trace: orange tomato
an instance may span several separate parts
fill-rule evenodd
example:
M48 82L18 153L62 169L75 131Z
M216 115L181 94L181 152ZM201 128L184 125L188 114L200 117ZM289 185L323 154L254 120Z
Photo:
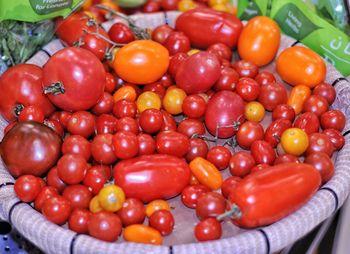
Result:
M290 128L286 130L282 133L281 140L281 145L282 147L285 152L292 155L299 156L305 152L309 144L309 142L308 135L302 129L298 128Z
M169 65L169 53L167 49L163 46L155 41L149 40L136 40L126 45L116 52L115 58L113 63L113 67L119 77L128 82L138 84L147 84L152 83L156 81L161 78L166 71Z
M311 90L308 86L302 85L298 85L294 87L293 88L289 96L287 103L290 106L294 109L296 115L302 112L304 102L311 96Z
M124 230L123 236L126 241L134 242L139 243L150 244L161 245L163 240L161 235L160 232L153 228L142 224L132 224L134 225L127 226Z
M184 90L176 87L169 87L164 97L163 98L163 106L166 111L171 114L176 115L182 113L182 106L183 102L187 95L186 94Z
M219 189L221 187L223 180L221 175L218 169L216 168L214 164L213 164L207 160L201 157L196 157L195 159L190 162L189 166L192 173L200 183L208 187L213 190Z
M228 0L209 0L208 3L210 7L212 7L219 4L224 5L228 4Z
M92 213L96 213L101 211L103 210L99 202L98 196L93 197L90 201L89 205L89 209Z
M82 6L80 7L84 10L86 10L93 4L93 0L85 0Z
M164 200L158 199L159 200L154 200L147 204L146 209L146 213L147 217L150 217L155 211L160 210L166 210L170 211L170 206L168 202Z
M216 4L211 7L211 8L218 11L227 12L227 13L231 12L231 9L229 5L225 4Z
M187 10L194 9L196 7L196 3L192 0L181 0L180 2L179 0L178 6L178 10L182 12L189 11Z
M312 88L324 81L326 73L326 66L324 60L316 53L310 49L305 47L299 46L293 46L285 49L278 57L276 61L276 69L281 78L288 83L293 86L299 85L301 84Z
M159 110L161 106L161 100L159 96L156 93L148 91L147 92L143 92L138 98L136 102L137 108L140 114L141 113L144 111L144 110L154 108L152 109L157 109Z
M135 89L131 86L126 85L121 87L113 94L113 98L115 102L119 101L120 100L125 99L132 102L136 100L137 94Z
M248 121L259 122L263 120L265 115L265 110L264 106L261 103L254 101L247 103L245 107L245 114L244 112L245 117Z
M243 29L239 38L238 45L238 50L239 54L242 59L250 61L258 66L263 66L269 63L274 59L279 47L281 34L278 25L275 21L268 17L262 16L258 16L249 20L247 24Z

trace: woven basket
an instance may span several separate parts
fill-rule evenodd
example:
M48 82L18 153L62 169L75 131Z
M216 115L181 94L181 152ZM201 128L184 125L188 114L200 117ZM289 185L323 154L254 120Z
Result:
M305 206L287 217L269 226L253 230L242 230L228 222L223 223L223 237L219 240L201 243L196 242L193 236L193 225L198 222L193 211L184 207L178 197L170 200L175 218L176 226L172 235L165 238L164 246L156 246L123 242L122 237L115 243L108 243L100 241L86 235L79 235L65 227L61 227L49 222L38 212L29 205L18 200L13 189L14 178L7 172L2 161L0 161L0 218L8 221L25 237L46 253L57 253L106 254L110 253L119 254L141 254L145 253L160 254L180 254L245 253L249 254L258 253L269 253L278 251L292 243L306 234L331 215L343 204L350 190L350 143L349 136L345 136L346 143L343 149L334 155L336 169L333 178L319 190ZM350 115L350 83L332 66L327 63L327 72L326 81L334 86L337 92L337 98L332 107L342 110L346 116ZM176 12L141 15L133 16L139 26L152 28L161 24L168 23L172 26L178 13ZM43 66L50 56L64 46L56 39L48 44L28 62ZM288 37L282 36L280 51L296 44L295 40ZM0 118L0 140L3 135L3 130L7 123ZM347 121L344 133L350 132L350 121ZM273 64L264 68L274 72ZM107 29L114 22L109 22L103 25Z

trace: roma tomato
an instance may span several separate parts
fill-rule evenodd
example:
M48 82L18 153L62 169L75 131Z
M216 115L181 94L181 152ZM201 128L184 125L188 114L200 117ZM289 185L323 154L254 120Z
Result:
M231 152L228 148L221 146L215 146L217 147L213 147L208 151L206 159L210 162L214 164L219 170L222 170L228 167L231 156Z
M311 95L304 103L303 108L303 112L312 112L316 114L319 117L328 110L329 106L328 102L324 97L317 95Z
M114 92L113 97L114 101L117 102L124 99L132 102L136 100L137 96L137 93L134 87L129 84L130 85L124 85L120 87Z
M285 88L282 84L276 83L269 83L266 85L261 86L260 93L258 100L264 107L265 109L269 111L273 111L279 104L286 104L287 102L288 97L287 92Z
M205 193L210 192L210 190L207 186L199 184L196 185L188 186L182 191L181 198L183 204L188 207L193 209L196 208L198 199L201 195Z
M306 100L310 97L311 93L311 89L307 86L303 85L296 85L292 89L288 99L287 104L293 108L296 115L297 115L302 112L303 106Z
M274 121L280 119L285 119L291 121L289 122L293 122L295 118L295 112L293 108L290 105L286 104L279 104L273 109L272 114L272 121Z
M156 138L156 148L158 153L162 154L166 154L176 156L181 158L182 157L188 152L189 148L189 141L188 137L181 133L174 131L163 131L158 134Z
M212 190L215 190L220 188L222 184L223 180L223 179L219 171L215 166L215 165L210 162L207 160L200 157L196 157L195 159L191 161L189 165L191 172L199 182L200 183L208 187Z
M206 156L208 152L208 146L206 142L202 139L198 138L192 138L188 141L190 142L188 154L187 152L186 156L186 160L189 162L198 157L206 158Z
M90 220L91 212L87 210L83 209L77 209L74 209L69 217L68 221L68 225L69 229L80 234L88 234L88 225Z
M62 197L57 195L47 199L45 201L42 208L42 214L43 214L45 218L54 223L60 225L64 224L68 219L72 209L71 206L70 202L66 199Z
M134 224L139 224L143 222L146 216L145 212L145 208L143 202L138 199L132 198L130 198L125 200L121 209L119 210L118 210L117 214L120 218L124 227Z
M287 128L282 134L281 139L281 143L283 150L287 153L292 155L299 156L303 154L306 150L309 144L309 140L308 136L306 132L299 128Z
M204 135L206 130L204 125L200 120L196 119L187 118L180 122L180 123L177 130L178 132L183 134L190 138L195 135Z
M221 69L221 73L219 78L215 84L213 88L217 91L225 90L234 91L236 87L239 80L239 74L234 69L229 66Z
M345 139L341 132L335 129L325 129L322 133L326 135L332 143L334 147L336 150L340 150L344 145L345 143Z
M119 85L118 80L119 82L120 78L116 77L110 73L108 71L106 74L106 80L105 89L104 91L111 94L112 93L115 91L117 84Z
M173 116L166 111L165 110L161 110L161 111L163 115L163 124L161 128L161 131L176 131L177 127L176 126L176 122Z
M222 229L221 224L217 219L213 218L207 218L196 225L194 232L195 236L198 241L207 241L220 239L222 235Z
M163 44L163 46L167 48L171 56L176 54L177 53L187 53L191 48L191 46L189 38L182 32L172 32L162 44Z
M334 174L334 166L332 161L330 157L326 153L320 152L316 152L308 155L305 159L305 163L312 165L315 169L319 171L322 180L322 184L325 183L331 179L331 178Z
M117 158L122 159L129 159L135 157L138 153L138 142L137 137L134 133L126 131L119 131L114 135L112 140L114 152Z
M322 133L313 133L309 135L309 145L306 151L306 155L317 152L322 152L326 153L329 157L331 157L334 151L334 147L328 136Z
M184 114L188 117L193 118L199 118L203 116L205 112L206 108L206 102L202 96L198 95L190 95L184 98L182 105L182 110Z
M72 209L77 208L84 209L88 209L90 201L92 198L92 194L86 186L79 184L75 184L77 185L71 185L66 187L63 192L62 196L70 202Z
M136 120L136 119L129 117L123 117L117 121L116 128L117 132L122 131L130 132L136 135L139 133L140 129L139 123Z
M222 60L223 59L230 61L231 61L232 57L232 51L230 47L229 48L226 44L220 43L217 43L210 45L207 50L207 51L215 54L218 58Z
M321 83L314 88L313 93L314 95L318 95L321 96L326 99L329 105L332 105L336 97L336 93L335 88L331 85L327 83Z
M41 184L40 183L39 178L32 175L21 175L16 181L14 185L14 190L17 196L21 201L29 203L30 202L34 201L39 194L42 188Z
M122 230L122 224L120 219L119 216L113 213L109 212L99 212L97 213L93 213L90 217L88 228L89 235L90 235L100 240L106 241L109 242L113 242L117 240Z
M263 140L264 138L264 131L263 127L259 123L248 121L242 124L239 128L237 133L236 134L236 140L239 146L243 148L244 149L249 149L254 141L259 140Z
M243 177L249 174L252 168L256 165L254 157L249 153L242 151L240 151L236 153L230 158L229 164L229 168L230 172L233 176Z
M171 209L169 203L167 201L160 199L156 200L154 200L151 202L147 204L145 212L146 212L147 217L149 217L155 212L159 210L166 210L170 211Z
M273 164L274 160L275 160L276 156L275 150L273 148L268 142L261 140L256 140L258 141L254 141L251 146L251 153L254 158L255 162L258 164L269 164L269 165Z
M278 144L280 141L282 135L285 130L292 127L292 123L289 120L285 119L280 119L273 121L268 127L265 132L264 140L268 142L271 146L275 148Z
M161 245L163 240L161 235L159 231L151 227L141 224L134 224L129 226L128 226L124 229L124 233L123 234L124 240L139 243Z
M127 198L137 198L145 202L151 201L155 199L167 199L177 195L189 184L190 176L190 170L186 162L177 157L161 154L156 154L154 155L145 155L132 159L121 161L114 166L114 175L115 183L123 189ZM168 170L164 170L165 167Z
M298 116L295 121L293 126L297 128L299 128L306 132L308 134L315 133L319 131L320 126L320 122L316 114L311 112L307 112Z
M253 101L258 98L258 97L260 93L260 86L254 79L250 78L246 78L242 77L238 82L236 88L236 92L246 101Z
M258 66L249 61L244 60L240 60L231 65L237 72L242 79L242 77L251 78L255 78L258 74L259 70Z
M342 131L344 129L346 120L345 116L341 111L337 110L329 110L321 115L320 119L321 125L323 129L328 129L332 128L338 130L338 131Z

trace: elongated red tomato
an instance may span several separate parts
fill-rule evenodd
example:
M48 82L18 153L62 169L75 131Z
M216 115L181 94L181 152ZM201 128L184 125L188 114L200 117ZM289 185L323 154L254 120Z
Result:
M230 193L229 198L230 203L237 205L241 213L241 217L232 220L234 223L242 227L251 228L268 225L277 221L297 210L308 201L317 190L321 183L320 173L312 166L304 163L284 163L259 171L248 176L241 181L233 192Z
M114 173L115 183L123 189L127 198L137 198L145 202L148 202L157 199L168 199L179 194L189 183L190 177L190 171L189 167L185 161L173 156L161 154L155 154L153 155L146 155L131 159L122 161L116 164L114 168Z

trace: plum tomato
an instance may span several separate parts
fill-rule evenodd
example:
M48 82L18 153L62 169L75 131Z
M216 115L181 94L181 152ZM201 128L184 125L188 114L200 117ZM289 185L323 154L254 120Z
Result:
M155 152L156 148L156 143L152 136L151 136L148 134L142 133L137 136L139 147L138 155L147 155L152 154Z
M272 165L276 157L276 153L272 146L267 142L263 140L257 140L253 142L251 146L251 153L254 158L255 162L258 164L267 164Z
M279 83L269 83L261 86L260 93L258 99L258 100L264 107L267 111L272 111L280 104L286 104L287 102L288 97L286 88L281 84Z
M176 54L177 53L187 53L191 48L191 46L189 38L182 32L177 32L173 31L175 32L170 33L167 38L162 44L166 47L169 52L170 55L172 56Z
M294 127L299 128L306 132L308 134L315 133L319 131L320 126L320 122L318 117L315 113L311 112L307 112L298 116L295 121L293 125Z
M345 143L345 139L344 137L339 130L333 129L325 129L322 133L328 136L329 140L331 141L333 145L336 150L340 150L344 145Z
M164 24L164 25L157 26L152 32L152 40L153 40L159 43L163 44L164 42L168 37L174 30L173 28L172 28L168 25Z
M295 112L293 108L290 105L286 104L279 104L273 109L272 114L272 121L274 121L278 119L286 119L292 122L294 121L295 117Z
M118 22L118 23L113 24L109 30L108 33L109 36L112 41L119 44L126 44L130 42L135 40L135 36L130 28L126 25L122 23Z
M240 77L242 77L255 78L258 74L259 70L258 66L249 61L244 60L240 60L231 65L236 70Z
M282 154L280 155L275 159L274 164L275 165L286 163L290 163L292 162L296 163L300 163L300 161L297 156L289 154Z

